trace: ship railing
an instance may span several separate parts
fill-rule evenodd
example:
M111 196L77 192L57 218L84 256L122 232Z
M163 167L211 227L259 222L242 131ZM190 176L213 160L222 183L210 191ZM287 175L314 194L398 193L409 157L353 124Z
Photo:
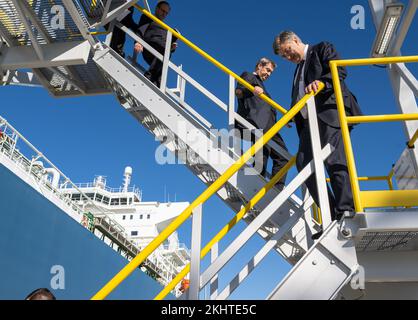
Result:
M107 223L113 227L115 231L119 232L127 239L127 234L124 228L118 223L108 216L109 211L99 207L75 184L60 170L40 151L34 146L16 129L5 119L0 116L0 130L2 133L0 141L0 150L22 169L35 178L38 183L40 183L54 194L68 206L79 215L83 215L86 211L84 206L90 205L99 212L93 215L105 218ZM67 186L78 191L83 199L87 201L80 207L76 202L71 199L68 194L63 193L58 187L54 187L50 180L45 178L44 165L41 160L45 162L51 168L55 170L60 176L60 181L57 186ZM31 156L24 156L22 149L27 154L31 153ZM21 141L22 145L18 145Z

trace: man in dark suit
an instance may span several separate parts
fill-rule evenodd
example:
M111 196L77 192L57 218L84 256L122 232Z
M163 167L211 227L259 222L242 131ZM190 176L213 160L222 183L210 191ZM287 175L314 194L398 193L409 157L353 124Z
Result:
M324 82L325 88L315 98L321 143L323 147L329 143L336 149L326 160L325 165L330 178L333 194L328 190L330 201L332 220L339 220L345 212L354 213L354 206L345 155L332 79L329 64L330 60L340 60L339 56L332 43L324 42L314 45L305 45L293 31L284 31L275 38L273 45L274 52L290 62L297 64L293 81L292 98L292 106L306 94L318 90L319 82ZM313 158L307 113L306 107L295 116L295 121L300 141L296 164L299 171L303 169ZM340 67L339 72L346 113L351 116L362 115L361 110L354 95L350 92L344 81L347 75L346 68ZM318 193L315 176L313 175L305 182L314 200L318 205Z
M142 15L138 23L137 34L143 39L152 47L164 56L167 36L167 30L163 28L158 24L145 15ZM139 43L135 43L134 49L136 53L143 52L144 59L150 66L144 75L159 88L161 81L163 63L151 53L143 48L143 46ZM168 2L164 1L160 1L156 6L154 15L160 20L164 21L170 12L171 8ZM175 51L177 47L177 43L174 37L171 44L171 53Z
M256 88L253 93L242 85L238 83L236 90L236 95L238 99L238 108L237 113L258 129L262 130L264 135L276 122L276 110L259 97L262 93L270 97L265 88L264 83L270 76L276 67L276 65L271 59L263 58L258 61L254 72L244 72L241 77ZM273 163L272 172L272 177L287 163L287 159L281 155L267 144L263 149L263 158L261 175L266 176L268 159L271 158ZM279 133L271 139L287 151L286 145ZM280 191L284 188L286 175L275 185ZM242 132L244 128L240 123L236 122L235 126ZM252 143L254 143L257 139L253 133L251 136Z

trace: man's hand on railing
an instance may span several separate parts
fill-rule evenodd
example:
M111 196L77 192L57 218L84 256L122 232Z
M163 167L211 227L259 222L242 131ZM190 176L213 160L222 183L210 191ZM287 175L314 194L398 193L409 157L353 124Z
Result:
M135 53L138 53L136 54L143 52L144 47L143 46L143 45L138 42L136 42L134 48Z
M317 93L319 90L319 86L321 82L322 81L316 80L314 81L308 85L305 89L305 93L308 94L312 92Z

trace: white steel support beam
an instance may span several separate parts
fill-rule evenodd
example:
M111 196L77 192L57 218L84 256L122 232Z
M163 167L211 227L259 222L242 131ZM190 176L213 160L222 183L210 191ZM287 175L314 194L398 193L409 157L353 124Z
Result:
M280 242L284 232L294 227L298 220L303 216L302 211L293 215L288 221L288 225L283 226L280 230L275 233L264 245L260 251L252 258L248 262L244 267L233 279L219 295L215 300L226 300L241 284L262 261L273 248L277 246Z
M352 238L346 238L341 235L340 226L336 220L325 230L323 235L307 253L303 257L266 299L271 300L325 300L334 299L340 291L351 278L358 268L355 246L354 242Z
M415 77L406 66L405 64L395 64L394 67L411 89L414 93L415 97L418 97L418 81Z
M187 294L189 300L199 300L200 284L199 286L200 274L201 252L202 219L202 205L200 205L193 211L192 220L192 238L191 251L190 274L190 287Z
M235 78L233 78L230 74L229 79L229 94L228 113L228 130L233 130L235 126L235 89L236 83Z
M313 158L315 169L316 182L317 186L319 200L319 204L317 204L321 209L322 223L324 231L331 223L331 216L326 179L323 160L320 154L320 151L322 148L319 131L317 115L315 102L315 98L313 97L308 100L307 104L311 143Z

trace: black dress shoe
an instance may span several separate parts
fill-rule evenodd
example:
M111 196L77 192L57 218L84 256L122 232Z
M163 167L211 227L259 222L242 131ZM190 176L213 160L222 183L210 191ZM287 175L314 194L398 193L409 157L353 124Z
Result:
M322 230L317 233L312 235L311 238L313 240L318 240L323 234L323 230Z

